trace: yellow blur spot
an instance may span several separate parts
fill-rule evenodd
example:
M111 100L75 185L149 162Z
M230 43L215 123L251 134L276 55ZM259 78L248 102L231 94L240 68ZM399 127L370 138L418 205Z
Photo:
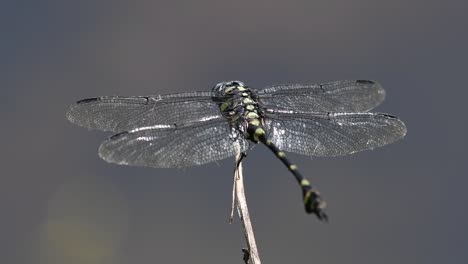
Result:
M76 264L80 263L101 264L118 263L119 253L128 228L128 211L125 198L117 189L113 188L111 181L103 181L93 175L90 180L85 177L81 177L79 182L70 182L62 185L50 199L48 211L45 217L36 241L37 249L36 263L59 263Z
M266 143L266 145L270 146L274 143L270 140L267 140Z
M289 166L289 168L292 172L293 171L297 170L297 166L293 164Z
M277 154L278 157L281 158L285 157L285 153L281 151L280 150Z
M246 91L247 89L246 88L242 86L238 86L237 89L242 92L242 91Z

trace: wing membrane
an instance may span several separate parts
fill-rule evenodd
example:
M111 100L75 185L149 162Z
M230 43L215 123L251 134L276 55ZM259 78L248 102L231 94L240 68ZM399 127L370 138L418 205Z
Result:
M202 121L217 118L220 114L217 105L211 100L211 92L194 92L187 93L140 97L132 97L110 96L86 99L71 105L66 115L69 120L73 123L86 128L117 132L128 131L140 127L161 124L182 124L195 121Z
M380 113L334 113L322 114L285 112L277 111L266 119L267 132L270 139L282 150L309 156L339 156L349 154L382 146L389 144L402 138L406 133L406 128L403 122L396 117Z
M186 167L203 164L227 158L235 155L235 142L239 143L241 152L248 150L248 142L242 137L233 132L228 122L223 118L219 118L214 120L178 127L171 125L159 125L152 127L147 127L136 129L132 131L120 133L103 142L99 149L99 153L100 157L107 161L112 163L160 168Z
M268 108L276 108L307 112L367 112L381 103L384 99L385 93L381 85L374 81L360 80L355 81L339 81L321 84L299 84L277 85L265 88L259 91L259 96L262 103Z

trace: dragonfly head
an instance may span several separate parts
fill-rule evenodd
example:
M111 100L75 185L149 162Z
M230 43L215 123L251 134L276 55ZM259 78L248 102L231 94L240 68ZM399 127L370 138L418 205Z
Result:
M221 82L217 84L212 88L212 92L217 96L222 96L226 94L229 91L236 87L245 87L245 85L243 82L239 81L224 81L226 82Z

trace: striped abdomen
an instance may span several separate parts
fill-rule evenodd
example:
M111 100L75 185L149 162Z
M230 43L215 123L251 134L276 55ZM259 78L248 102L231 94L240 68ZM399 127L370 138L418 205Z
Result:
M250 122L247 129L248 134L251 135L249 139L250 139L256 143L259 141L266 145L282 162L294 176L299 184L302 190L304 206L307 213L315 213L320 220L327 221L327 216L324 211L326 205L320 196L319 192L313 188L309 181L298 171L298 166L292 163L286 158L286 154L277 147L271 140L267 139L266 133L261 125L256 125Z

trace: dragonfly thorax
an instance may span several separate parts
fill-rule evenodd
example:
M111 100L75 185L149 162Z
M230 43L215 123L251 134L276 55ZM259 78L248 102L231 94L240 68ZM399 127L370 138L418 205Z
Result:
M243 82L237 81L229 81L227 82L218 83L212 90L214 94L213 98L218 104L220 110L223 116L228 119L232 126L240 131L245 137L254 141L255 143L258 142L258 138L253 136L252 132L260 128L263 130L262 125L263 112L258 102L256 91L248 87Z

